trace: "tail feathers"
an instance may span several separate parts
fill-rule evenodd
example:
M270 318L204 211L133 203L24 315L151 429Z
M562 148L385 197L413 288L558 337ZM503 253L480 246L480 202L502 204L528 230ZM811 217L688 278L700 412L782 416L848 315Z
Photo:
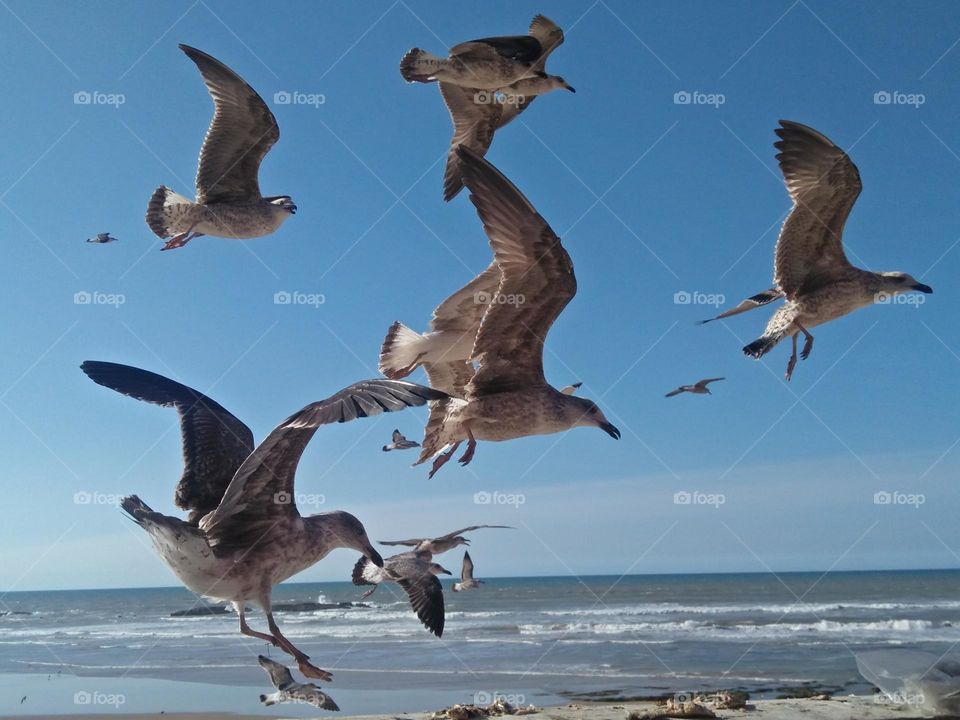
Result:
M161 185L154 192L149 202L145 220L151 229L159 238L166 238L176 233L171 227L171 210L178 205L194 205L193 201L173 191L165 186Z
M772 349L779 341L779 337L770 337L764 336L750 343L743 348L744 354L754 358L759 359Z
M427 83L436 81L435 72L445 60L437 56L418 48L412 48L402 59L400 65L400 73L407 82L416 82Z
M353 584L358 586L374 584L364 578L364 571L370 562L369 558L361 557L355 565L352 574L352 580Z
M397 321L390 326L381 347L379 363L379 370L386 377L392 379L399 379L407 376L415 370L419 360L423 354L420 346L423 336Z

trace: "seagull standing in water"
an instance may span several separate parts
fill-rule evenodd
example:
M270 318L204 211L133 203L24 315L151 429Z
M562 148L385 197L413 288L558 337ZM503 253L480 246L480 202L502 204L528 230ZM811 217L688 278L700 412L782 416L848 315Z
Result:
M430 553L411 551L389 557L379 566L363 556L355 565L352 575L352 583L357 586L374 585L371 589L363 593L362 598L367 598L375 592L380 583L391 582L399 584L407 594L411 606L424 626L438 637L442 636L445 620L445 613L442 586L436 576L440 574L453 575L450 571L433 562Z
M358 382L321 401L312 403L282 422L254 450L251 430L215 401L184 385L154 373L115 363L87 361L80 367L94 382L140 400L178 409L186 465L175 495L177 505L191 512L188 522L154 511L135 495L124 498L120 506L148 533L159 556L183 584L197 594L232 602L238 615L240 633L272 643L294 657L305 676L330 681L331 674L318 668L280 632L272 614L271 587L310 567L336 548L356 549L375 567L384 564L380 554L374 549L360 520L345 511L332 511L301 517L295 501L294 484L296 468L308 443L320 426L422 405L442 394L412 383L383 380ZM256 602L264 611L270 633L257 632L246 625L246 602Z
M432 386L450 396L432 404L418 465L434 457L430 478L447 462L464 439L469 445L459 461L465 465L472 460L478 440L503 441L527 436L561 432L577 426L597 427L618 440L620 433L593 401L558 391L546 382L543 369L543 342L551 326L575 294L577 286L572 263L558 236L517 188L494 167L466 146L456 148L461 160L464 180L489 239L499 275L492 265L434 312L435 327L440 313L447 317L461 312L442 333L443 343L458 350L448 354L432 346L432 338L425 339L395 322L388 333L381 355L381 368L401 375L422 364ZM472 348L463 360L461 349Z
M774 145L779 151L777 157L793 206L783 225L776 246L774 262L774 287L750 298L714 319L738 314L783 297L787 300L770 319L763 335L743 348L746 355L759 360L785 338L792 338L792 352L784 377L790 381L797 361L797 338L802 334L806 340L799 357L806 359L812 350L814 338L809 329L878 302L888 302L890 297L909 292L932 293L932 288L901 272L872 272L852 266L844 251L842 237L845 223L862 187L858 169L843 150L818 131L796 122L781 120L776 133L781 139Z
M260 701L266 706L287 702L299 702L309 704L325 710L336 711L341 710L333 699L312 683L306 684L296 682L288 668L280 663L261 655L257 657L260 665L267 673L277 692L270 694L260 694Z
M703 379L692 385L682 385L666 394L665 397L673 397L682 393L686 392L694 394L713 394L707 386L711 383L724 380L724 377Z
M153 232L162 239L170 238L162 250L181 248L192 239L205 235L235 239L250 239L274 233L298 208L288 195L262 197L258 180L260 163L281 135L276 120L264 101L242 78L224 64L200 50L181 44L180 48L197 65L214 103L215 112L201 149L196 179L196 203L164 186L157 188L149 202L145 220Z
M465 551L462 564L461 577L461 581L452 585L452 592L458 592L465 591L478 588L483 582L474 578L474 565L468 551Z

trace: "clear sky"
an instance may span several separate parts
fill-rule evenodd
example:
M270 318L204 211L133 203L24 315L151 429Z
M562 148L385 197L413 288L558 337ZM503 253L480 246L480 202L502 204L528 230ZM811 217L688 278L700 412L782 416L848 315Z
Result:
M397 62L414 45L436 52L469 38L524 32L535 12L546 13L567 31L548 66L578 90L545 96L496 137L487 158L513 180L563 239L576 267L580 290L547 337L547 379L559 386L578 380L624 434L618 443L594 429L481 446L469 469L451 464L430 482L411 454L379 452L394 426L419 439L425 410L320 429L301 462L297 492L324 495L323 509L348 509L360 517L374 538L438 534L472 523L506 523L517 529L475 534L472 552L480 575L948 567L960 566L956 484L960 460L960 327L955 318L960 250L960 6L952 2L570 2L453 4L437 2L107 2L92 4L11 0L0 4L0 132L5 140L0 168L0 315L5 339L0 361L0 454L4 459L0 513L0 590L171 584L174 580L109 496L136 492L156 509L170 512L181 460L175 412L111 393L87 380L77 367L86 359L112 360L154 370L207 392L250 425L258 440L288 414L357 380L373 377L384 332L394 319L423 330L435 305L490 262L486 236L465 194L444 205L440 181L451 128L436 87L403 83ZM770 285L775 235L790 204L774 160L773 130L781 117L813 125L851 153L865 186L846 228L847 252L863 268L907 271L936 289L924 304L871 307L815 331L816 347L788 385L782 379L788 344L756 363L739 352L765 325L768 309L701 327L714 306L677 303L678 293L733 303ZM198 149L213 109L199 75L177 42L200 47L235 69L271 104L282 131L259 176L265 194L291 194L300 209L274 236L243 243L206 237L168 254L142 221L148 197L161 182L191 196ZM345 580L357 554L341 549L298 579ZM663 399L666 390L708 376L725 376L712 395ZM323 295L322 305L276 305L278 291ZM475 493L496 491L524 502L477 504ZM274 104L282 92L315 96L312 104ZM90 245L84 239L107 230L121 241ZM898 493L890 504L876 504L877 492ZM707 504L676 504L682 491ZM75 293L91 293L91 304L75 304Z

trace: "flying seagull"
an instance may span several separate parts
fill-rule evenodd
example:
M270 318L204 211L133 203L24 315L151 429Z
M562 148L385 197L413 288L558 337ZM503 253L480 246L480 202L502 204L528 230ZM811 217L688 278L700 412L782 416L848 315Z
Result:
M111 236L109 232L104 233L99 233L93 237L87 239L86 242L88 243L105 244L118 241L118 239Z
M792 338L792 353L784 376L790 380L797 361L797 337L802 333L805 341L800 357L806 360L812 349L814 339L808 329L841 317L861 308L906 292L932 293L932 288L901 272L871 272L853 266L846 257L842 241L843 226L862 188L858 169L843 150L818 131L796 122L781 120L776 133L781 139L775 144L778 160L793 206L782 227L776 246L774 262L774 287L747 300L719 317L726 317L761 306L782 296L787 300L770 319L763 335L743 348L745 355L759 359L787 337Z
M564 387L559 391L565 395L572 395L582 386L582 382L577 382L570 385Z
M703 379L692 385L682 385L666 394L665 397L673 397L682 393L686 392L694 394L712 394L707 385L714 382L725 380L723 377Z
M478 588L483 581L475 579L473 574L474 570L474 565L468 551L465 551L463 559L461 574L461 581L452 585L452 591L455 592L465 591Z
M426 553L431 557L444 553L459 546L471 544L469 540L461 534L485 528L514 529L510 526L490 525L478 525L463 528L435 538L418 538L396 541L379 541L379 544L389 546L407 546L415 548L413 552Z
M374 585L361 596L366 598L373 594L381 582L393 582L399 584L407 594L411 606L424 626L438 637L442 636L445 619L444 601L441 584L435 575L452 573L436 563L432 562L430 554L411 551L388 557L380 567L364 556L357 562L353 570L352 577L353 584L359 586Z
M339 510L302 517L298 511L294 489L296 467L307 444L320 426L396 411L442 397L442 393L411 383L381 380L358 382L321 401L312 403L282 422L254 450L252 431L219 404L195 390L157 374L129 366L88 360L80 367L94 382L140 400L178 409L186 465L175 495L176 505L191 512L188 522L155 512L135 495L123 499L120 506L149 534L159 556L183 584L197 594L232 602L238 614L240 633L272 643L294 657L306 676L329 681L331 674L310 664L309 657L282 635L273 618L271 603L272 586L315 564L335 548L351 548L363 554L373 565L382 565L382 558L370 543L363 525L353 515ZM245 621L247 601L258 603L265 614L270 633L253 631Z
M401 60L400 73L407 82L428 83L438 81L481 90L503 88L525 78L546 77L543 67L547 57L554 48L563 42L563 31L545 16L539 15L534 18L527 35L503 36L477 39L458 44L450 49L448 58L443 58L418 48L411 49Z
M432 404L418 465L435 457L429 476L433 476L450 458L464 439L469 445L460 462L465 465L473 459L477 440L503 441L526 436L561 432L577 426L598 427L617 440L621 433L591 400L561 393L546 382L543 370L543 342L551 326L577 290L573 265L559 238L518 189L492 165L464 145L457 149L462 163L465 183L488 236L500 277L493 293L477 291L472 298L466 290L492 280L492 266L434 312L435 329L439 313L455 314L450 301L464 312L455 324L465 328L460 335L461 346L473 346L467 359L425 353L417 343L431 344L431 338L414 340L391 329L385 342L388 369L404 371L423 364L432 387L450 396ZM455 331L442 333L446 340L456 337ZM408 345L402 351L395 347L399 341ZM400 357L396 365L388 361ZM382 351L381 368L385 365Z
M259 165L280 136L276 120L262 98L238 75L224 64L200 50L181 44L180 48L197 65L214 103L215 111L201 149L196 179L196 203L162 185L155 191L148 204L146 222L153 232L162 239L170 238L162 249L167 250L181 247L194 238L204 235L236 239L248 239L272 234L298 209L288 195L262 197L258 181Z
M382 451L386 452L394 450L403 450L421 446L418 442L409 440L397 429L395 429L392 434L390 444L382 446Z
M306 684L296 682L288 668L280 663L261 655L257 657L260 665L267 673L277 692L268 695L260 694L260 701L266 706L287 702L297 702L309 704L325 710L336 711L341 710L333 699L312 683Z
M454 129L444 175L444 200L449 201L461 191L463 186L456 148L462 143L484 156L492 143L495 132L515 119L539 96L558 89L576 92L562 77L546 74L544 70L546 59L564 40L563 30L546 16L537 15L531 23L528 35L510 38L495 38L467 43L459 47L470 46L465 53L456 55L451 51L451 60L444 60L413 49L401 65L401 71L407 80L425 82L437 80L440 92L451 118ZM480 50L480 61L493 50L498 51L504 48L515 47L534 47L532 40L538 43L540 50L536 63L538 70L536 74L505 84L486 85L478 88L473 82L474 65L471 61ZM451 63L468 76L466 82L449 68ZM447 64L444 70L435 70L429 62ZM427 73L426 78L417 71L418 64ZM455 64L454 58L460 58L460 65Z

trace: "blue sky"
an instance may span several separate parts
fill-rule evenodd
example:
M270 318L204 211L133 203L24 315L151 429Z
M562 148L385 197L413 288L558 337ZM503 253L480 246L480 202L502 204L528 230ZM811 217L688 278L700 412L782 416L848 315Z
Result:
M594 429L482 446L468 470L451 465L430 482L410 455L379 451L394 426L417 438L426 413L417 411L320 430L300 465L298 492L324 495L322 509L345 508L360 516L374 538L440 533L475 522L509 523L518 529L475 536L472 554L485 575L944 567L960 565L954 483L960 463L957 372L960 367L960 326L955 322L960 168L960 8L950 1L905 7L891 2L648 3L490 2L467 7L445 3L196 3L105 2L94 5L11 1L0 8L3 161L0 166L1 293L6 352L0 355L0 454L5 460L0 525L0 590L171 584L173 578L107 496L136 492L157 509L169 511L181 464L175 413L114 394L88 381L77 368L87 358L147 367L207 392L249 424L259 439L295 409L375 373L384 330L396 319L423 330L435 305L489 263L487 240L466 195L441 203L441 176L451 125L436 88L402 82L397 62L412 45L436 52L468 38L523 32L535 12L544 12L567 30L548 66L578 90L546 96L497 136L487 158L515 182L562 238L576 266L580 291L549 334L545 360L548 379L558 386L578 380L624 433L619 443ZM865 185L845 231L850 257L871 270L905 270L936 289L924 304L869 308L815 331L816 348L788 386L781 378L790 348L780 347L758 364L739 349L762 332L767 310L700 327L713 306L675 303L677 294L723 295L729 303L770 286L773 243L789 203L773 157L774 128L781 117L813 125L851 153ZM142 221L147 199L161 182L190 196L197 154L213 109L195 67L176 47L179 41L199 47L233 67L273 106L282 136L260 170L264 193L292 195L300 210L276 235L245 243L203 238L167 254ZM345 579L356 554L339 550L299 579ZM712 397L662 398L676 384L725 375ZM321 305L275 305L275 292L322 294ZM280 91L323 96L323 104L273 105ZM81 292L123 297L122 305L74 303ZM476 504L475 493L499 491L523 504ZM673 101L682 92L715 96L713 105ZM83 239L106 230L121 241L89 246ZM891 504L876 504L877 492L899 493ZM89 105L73 101L82 92L99 93ZM715 504L677 504L682 491L699 501ZM95 494L90 505L74 502L77 492Z

